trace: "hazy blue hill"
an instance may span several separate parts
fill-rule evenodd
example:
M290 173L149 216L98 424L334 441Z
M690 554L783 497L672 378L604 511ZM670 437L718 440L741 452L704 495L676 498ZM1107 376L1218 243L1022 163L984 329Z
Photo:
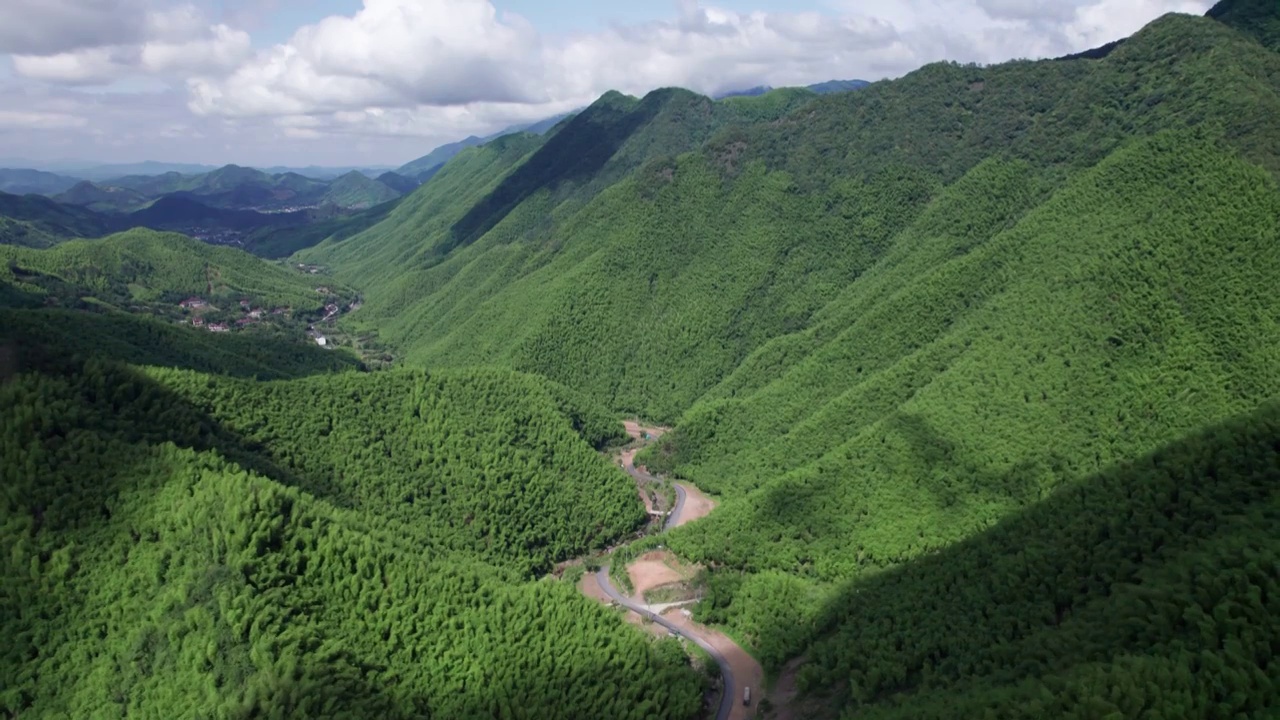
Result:
M806 86L802 89L821 95L849 92L862 89L871 84L867 81L861 80L832 80ZM745 89L729 91L717 95L715 99L724 99L734 97L757 97L775 90L772 86L762 85Z
M397 168L394 172L405 177L415 179L421 182L424 175L431 173L465 149L483 144L486 140L473 135L459 141L439 146L423 157L416 159Z
M863 80L832 80L807 86L807 89L821 95L848 92L862 89L871 84L867 81Z
M344 208L357 209L366 209L398 198L401 193L382 183L356 171L352 171L332 181L321 200Z
M30 247L48 247L72 238L94 238L107 234L118 227L114 220L89 210L62 204L40 195L29 195L21 196L0 192L0 243Z
M366 230L387 218L404 198L402 197L358 212L296 225L282 226L275 224L254 230L245 242L245 249L260 257L275 259L284 258L328 240L336 243Z
M762 85L740 90L734 90L721 93L713 97L718 100L733 97L757 97L774 89L770 86Z
M185 175L197 175L215 170L216 166L187 163L172 163L152 161L146 161L138 163L114 164L91 164L77 163L67 170L68 174L97 182L113 180L117 178L154 176L170 174Z
M246 185L254 185L266 187L276 186L275 178L257 169L232 165L227 165L198 177L198 184L193 189L208 194L230 191ZM300 176L290 175L291 180L309 180Z
M304 213L262 213L251 210L232 210L213 207L203 204L197 197L187 193L175 193L161 197L143 209L131 213L119 220L122 224L132 227L181 230L201 226L206 226L246 231L259 231L265 228L288 227L306 224L308 220Z
M125 188L150 199L183 193L196 198L204 204L220 208L236 210L310 205L317 204L329 189L329 183L289 172L273 176L256 169L232 165L228 165L210 172L194 175L171 173L154 176L133 176L112 179L103 184L106 189Z
M15 169L5 168L0 170L0 192L21 195L30 194L53 195L67 190L81 181L77 178L42 171L29 169Z
M153 175L131 175L116 177L103 181L103 185L131 190L147 196L156 196L168 193L191 189L195 187L197 175L184 175L175 171Z
M130 212L143 207L149 202L147 197L136 191L116 186L100 186L88 181L82 181L66 191L53 196L53 200L63 204L76 206L103 213L115 213Z
M377 176L377 181L391 188L402 195L407 194L416 189L420 185L417 181L394 172L389 171Z

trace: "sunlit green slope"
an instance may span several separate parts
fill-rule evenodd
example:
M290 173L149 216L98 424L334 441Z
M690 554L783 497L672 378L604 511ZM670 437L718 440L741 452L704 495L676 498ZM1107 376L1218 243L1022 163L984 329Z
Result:
M304 274L260 259L236 249L211 245L178 234L136 229L98 240L67 242L46 250L0 246L0 279L40 295L79 297L91 295L101 302L118 306L134 303L169 302L174 305L190 296L236 302L244 298L256 303L310 310L321 307L330 293L348 301L355 295L349 288L322 277ZM323 285L333 292L317 293L316 288Z
M1263 711L1277 694L1240 660L1274 641L1263 571L1277 550L1262 530L1274 513L1274 411L1256 409L1280 392L1280 308L1271 289L1279 278L1280 58L1266 43L1275 8L1229 2L1207 18L1166 15L1097 60L1018 62L986 68L939 64L853 94L814 100L771 121L726 123L689 153L649 151L632 172L587 195L558 195L556 182L532 182L536 159L556 167L545 143L493 174L432 191L430 183L408 202L438 202L430 226L390 218L366 233L318 251L351 280L387 277L387 290L354 320L377 328L410 365L500 364L545 375L622 410L677 422L677 429L646 460L724 496L714 515L669 537L670 548L713 569L701 617L729 625L773 671L797 655L811 658L805 688L828 699L824 713L947 716L951 699L1000 717L1064 711L1087 717L1132 713L1147 698L1163 717ZM983 628L977 636L948 642L941 626L913 635L928 602L971 585L957 622ZM1193 604L1220 624L1215 637L1187 622L1144 621L1121 585L1151 584L1153 613ZM997 562L1010 574L1009 587L955 577ZM1171 466L1151 473L1130 466L1162 448ZM1004 556L1020 543L1036 554L1019 575ZM1054 562L1079 568L1081 586L1059 588ZM1217 565L1228 590L1202 597L1219 579L1186 577ZM1168 491L1180 483L1196 485L1190 509ZM399 252L400 269L364 257ZM1073 509L1076 488L1104 488Z
M802 107L765 122L788 105L766 97L738 100L760 112L727 114L717 133L690 119L701 106L683 95L656 93L635 106L609 95L543 143L505 150L493 146L466 151L387 219L364 233L303 255L330 264L338 275L367 290L368 303L351 321L374 330L408 362L425 365L495 363L539 373L590 393L619 410L673 421L767 341L813 326L821 310L864 274L929 203L985 160L1025 164L1016 186L989 189L1008 194L1000 218L966 217L961 207L950 221L980 229L984 222L1009 223L1128 141L1166 129L1197 126L1268 169L1280 170L1280 134L1271 120L1280 110L1280 58L1245 35L1211 19L1167 15L1100 60L1018 62L986 68L938 64L860 92L811 100L797 95ZM633 132L599 171L587 172L582 148L609 148L645 106L661 101L663 110ZM711 138L692 154L671 157L700 137ZM625 154L632 174L609 174ZM681 136L684 142L640 142L638 138Z

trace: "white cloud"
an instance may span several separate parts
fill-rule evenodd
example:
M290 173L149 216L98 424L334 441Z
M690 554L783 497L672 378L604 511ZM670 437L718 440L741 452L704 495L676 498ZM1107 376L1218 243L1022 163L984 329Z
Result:
M141 40L147 7L144 0L5 0L0 5L0 53L40 54L47 55L112 44L124 44Z
M746 82L797 82L828 72L852 73L863 59L878 52L896 55L903 70L914 58L901 44L893 27L880 19L854 16L831 18L818 13L736 13L684 2L676 19L559 38L542 37L520 16L499 14L488 0L365 0L364 7L352 17L332 17L298 30L288 42L261 52L225 79L194 79L189 85L193 112L242 116L359 110L371 107L415 108L486 103L547 106L586 103L610 88L642 93L657 86L676 84L710 92Z
M41 34L42 43L29 42L12 46L21 50L12 56L14 70L22 76L47 82L76 85L105 84L132 75L183 78L225 73L250 58L251 42L248 34L223 24L212 24L191 4L162 9L146 8L138 2L106 2L102 0L58 0L50 5L66 14L52 19L66 21L62 36L48 31ZM85 34L72 19L82 16L69 10L71 5L79 5L84 16L106 15L105 6L115 5L119 15L112 15L101 33ZM130 23L128 30L117 28L117 19L122 17ZM45 52L26 52L30 48L45 48ZM15 0L21 5L31 0Z
M86 118L66 113L0 110L0 129L17 129L50 130L84 127L89 123Z
M197 112L248 115L333 111L374 106L450 105L477 102L537 102L545 99L540 87L540 40L533 28L517 16L500 17L488 0L366 0L364 7L352 17L332 17L298 30L288 43L265 50L224 80L198 80L191 82L191 106Z

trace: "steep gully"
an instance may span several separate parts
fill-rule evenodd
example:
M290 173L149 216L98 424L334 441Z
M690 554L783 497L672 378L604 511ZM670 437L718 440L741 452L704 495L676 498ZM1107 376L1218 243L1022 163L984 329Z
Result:
M615 588L609 577L609 565L604 565L595 573L594 581L603 595L625 608L665 629L675 636L688 638L710 655L720 668L723 690L715 720L744 720L752 716L761 693L763 671L758 662L726 635L691 621L684 612L669 605L647 605L642 601L625 596ZM665 531L704 516L711 511L712 503L695 488L676 483L676 502L663 527ZM656 478L634 465L635 449L622 454L623 469L641 486L657 482ZM662 429L640 427L629 421L626 425L627 433L637 440L661 435ZM742 703L743 688L751 688L752 697L750 705ZM596 592L588 594L600 597Z

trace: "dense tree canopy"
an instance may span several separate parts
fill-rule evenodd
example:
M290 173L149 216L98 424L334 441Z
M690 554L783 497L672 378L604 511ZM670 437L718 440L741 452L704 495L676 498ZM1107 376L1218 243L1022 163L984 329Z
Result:
M723 625L774 673L799 657L798 683L816 715L835 717L1261 717L1280 709L1272 656L1278 641L1280 389L1280 55L1274 49L1280 6L1258 0L1225 0L1206 18L1166 15L1123 42L1072 58L982 67L941 62L843 96L784 91L717 102L673 88L638 99L612 92L544 137L518 133L460 153L411 196L347 226L284 265L145 232L45 250L0 248L0 473L3 482L0 618L0 706L14 716L175 715L197 704L209 717L693 717L703 688L675 642L654 642L544 574L554 564L617 542L646 519L631 481L596 452L619 440L617 416L636 413L678 425L638 460L721 496L712 516L624 551L662 545L705 568L698 618ZM286 331L215 336L146 315L201 291L224 305L240 298L315 312L332 300L355 312L337 322L387 344L405 368L361 373L353 355L322 350Z
M634 523L644 513L624 476L590 451L535 380L502 374L431 376L419 373L353 374L265 385L172 371L141 372L92 361L71 374L19 374L0 387L0 471L3 475L1 586L0 708L13 715L114 717L187 715L195 708L206 717L690 717L700 705L700 682L673 641L655 645L566 584L534 580L476 561L480 555L517 569L584 548ZM435 467L406 476L407 464Z

